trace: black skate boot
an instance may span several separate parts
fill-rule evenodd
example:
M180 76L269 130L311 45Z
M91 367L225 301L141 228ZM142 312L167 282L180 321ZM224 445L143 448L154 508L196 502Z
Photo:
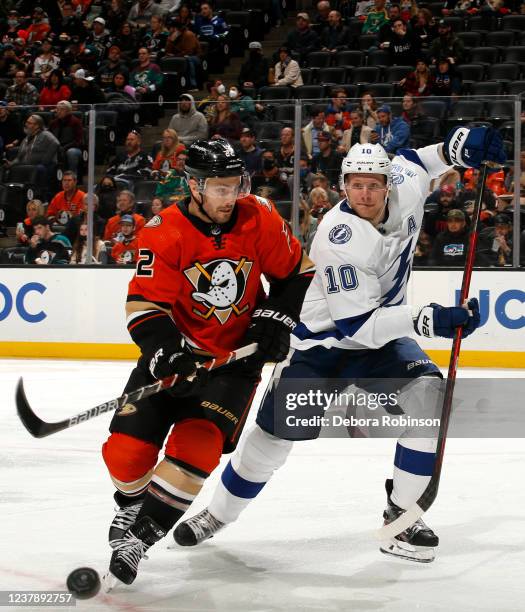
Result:
M114 550L111 557L109 571L104 578L104 582L106 586L106 590L110 590L116 583L115 578L128 585L134 581L137 575L138 567L140 560L145 557L148 549L155 543L165 536L166 532L148 516L144 516L124 533L123 537L115 542Z
M124 534L128 528L132 526L135 522L143 502L143 496L138 499L134 499L128 504L123 504L121 498L117 498L117 493L115 496L115 500L119 506L116 514L109 528L108 540L111 548L115 548L115 542L123 538Z
M180 523L174 531L174 538L177 544L181 546L195 546L210 538L226 525L211 515L207 508L203 511L191 518Z
M381 552L405 559L424 563L428 563L434 560L435 556L435 548L439 543L439 537L420 519L400 534L389 540L383 543L380 547ZM393 489L393 480L387 479L385 485L387 496L387 507L383 514L384 524L388 524L397 518L397 517L405 511L392 502L390 497Z

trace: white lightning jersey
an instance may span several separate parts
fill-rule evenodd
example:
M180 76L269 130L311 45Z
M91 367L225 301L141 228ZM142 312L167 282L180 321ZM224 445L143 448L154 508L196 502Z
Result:
M395 339L413 334L412 308L406 304L406 288L423 216L423 205L428 194L431 180L438 177L450 168L439 157L437 144L416 150L402 149L392 162L392 187L388 203L388 218L377 228L354 213L345 199L325 215L318 229L309 255L316 265L316 273L306 295L301 314L301 319L292 337L292 346L302 351L314 346L335 347L343 349L376 349Z

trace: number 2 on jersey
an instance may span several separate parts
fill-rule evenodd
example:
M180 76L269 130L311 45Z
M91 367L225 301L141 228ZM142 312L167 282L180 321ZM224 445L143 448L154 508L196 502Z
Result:
M340 287L345 291L355 290L358 286L358 281L356 272L354 266L350 264L340 265L335 273L333 266L327 266L325 269L325 274L327 278L327 290L329 294L340 292Z
M139 249L139 255L136 272L136 276L143 277L153 277L153 271L152 267L154 262L155 257L153 252L148 249Z

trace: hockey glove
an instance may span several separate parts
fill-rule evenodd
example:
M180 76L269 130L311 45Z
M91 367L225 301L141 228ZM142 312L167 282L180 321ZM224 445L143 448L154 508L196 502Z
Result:
M414 320L414 327L417 334L429 338L438 336L448 338L454 338L455 329L459 326L463 327L462 337L466 339L480 324L479 302L476 298L472 298L468 302L466 307L444 307L434 303L422 308L418 315Z
M474 128L458 127L453 129L448 133L443 146L443 150L445 157L450 164L465 167L480 168L482 162L486 161L493 162L501 165L505 163L507 157L504 146L503 140L499 131L490 127L482 127Z
M281 310L282 307L276 299L268 298L252 313L252 321L244 339L243 343L248 344L254 342L258 343L258 350L253 356L247 359L247 363L260 366L269 361L279 362L285 360L290 348L290 335L297 324L293 318Z

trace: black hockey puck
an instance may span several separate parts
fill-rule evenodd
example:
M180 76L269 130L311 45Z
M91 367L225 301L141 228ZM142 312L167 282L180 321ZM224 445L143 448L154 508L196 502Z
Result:
M69 575L66 582L68 590L79 599L88 599L94 597L99 592L101 585L100 578L96 570L88 567L84 567L73 570Z

